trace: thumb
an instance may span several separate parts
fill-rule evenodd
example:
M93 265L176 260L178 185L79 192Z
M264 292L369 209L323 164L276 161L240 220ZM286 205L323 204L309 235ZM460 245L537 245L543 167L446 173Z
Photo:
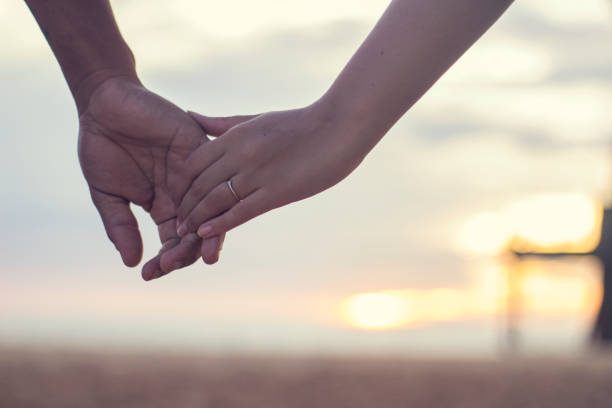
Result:
M137 222L133 214L130 209L128 201L121 197L112 195L90 188L92 200L98 211L101 217L108 236L120 253L124 264L131 267L138 265L142 257L143 247L142 241Z
M248 115L225 117L208 117L188 110L188 113L200 126L206 133L212 136L219 136L227 132L228 130L237 125L255 118L260 115Z

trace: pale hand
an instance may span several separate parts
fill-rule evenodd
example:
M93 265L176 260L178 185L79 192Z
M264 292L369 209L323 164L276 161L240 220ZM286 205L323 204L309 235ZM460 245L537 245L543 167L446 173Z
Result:
M180 224L178 232L180 236L186 236L195 231L204 238L221 234L267 211L314 195L338 183L356 168L368 151L347 142L351 135L351 131L312 107L308 108L268 113L256 116L240 116L225 118L211 118L191 113L207 134L219 137L192 153L186 161L181 189L188 189L178 210ZM240 201L236 198L226 183L229 179Z

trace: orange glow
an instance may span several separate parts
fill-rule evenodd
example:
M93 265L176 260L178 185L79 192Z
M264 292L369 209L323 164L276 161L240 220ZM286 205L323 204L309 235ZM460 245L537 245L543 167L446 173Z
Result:
M456 234L456 245L460 251L468 254L487 255L501 254L509 248L522 252L555 253L559 252L570 253L588 253L595 249L599 241L603 210L602 205L584 194L572 193L556 193L531 196L515 202L502 211L476 214L461 225Z
M356 328L366 330L385 330L411 327L433 323L478 319L493 318L503 313L507 304L509 294L506 282L509 274L516 280L518 293L512 293L520 299L518 312L522 315L532 317L556 318L556 317L585 319L593 316L601 300L601 288L596 267L590 259L573 262L526 260L513 262L506 264L492 264L475 271L471 286L452 290L447 288L394 290L357 294L346 298L341 304L341 317L344 324Z
M394 290L359 294L348 297L342 304L342 316L344 323L356 328L368 330L381 330L408 327L426 323L446 321L453 321L494 315L498 309L497 302L482 301L484 297L478 297L473 289L464 290L441 288L430 290ZM484 299L489 299L491 294L486 294Z
M588 273L572 273L574 268L565 262L551 261L544 261L532 259L518 262L516 269L521 306L523 313L533 315L551 317L562 317L581 316L594 313L601 301L602 290L598 274Z
M344 304L344 315L347 322L353 326L365 329L385 329L407 325L410 320L410 301L409 297L399 295L390 293L365 293L352 296L347 299Z
M601 205L587 196L580 194L544 194L531 197L517 202L509 207L507 212L514 229L513 249L521 251L540 252L562 252L583 253L593 251L599 242L603 209Z
M456 237L456 245L460 251L478 255L492 255L500 253L507 248L510 239L512 235L512 229L506 217L502 214L492 212L478 214L470 218L460 227Z

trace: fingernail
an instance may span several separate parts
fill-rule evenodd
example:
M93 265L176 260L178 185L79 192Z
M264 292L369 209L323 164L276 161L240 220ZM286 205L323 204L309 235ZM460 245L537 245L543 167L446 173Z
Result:
M197 234L200 238L207 238L210 233L212 230L212 226L208 225L204 225L206 226L202 226L198 229Z
M183 237L187 232L187 227L185 224L181 224L177 229L177 233L179 237Z

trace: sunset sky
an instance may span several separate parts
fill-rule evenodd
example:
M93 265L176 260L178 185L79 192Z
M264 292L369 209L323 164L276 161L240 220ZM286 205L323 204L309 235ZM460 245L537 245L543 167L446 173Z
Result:
M609 142L612 131L612 1L526 0L516 2L495 26L397 124L349 179L316 197L267 214L229 233L218 265L210 267L200 263L149 284L141 281L139 269L125 268L107 237L89 197L76 157L77 120L73 102L55 60L23 1L0 3L0 118L4 157L0 183L5 237L0 242L0 341L46 342L129 346L208 347L221 350L412 351L491 352L499 346L507 293L507 270L522 270L524 333L528 342L578 349L589 330L600 294L598 264L591 258L518 264L498 255L517 232L544 245L589 245L598 226L601 206L610 196ZM139 75L146 86L184 108L212 115L253 113L305 106L323 94L389 3L381 0L350 0L174 1L117 0L112 2L121 30L136 56ZM138 212L147 259L159 250L156 231L145 213ZM552 238L565 237L563 242L549 242L551 227L561 225Z

